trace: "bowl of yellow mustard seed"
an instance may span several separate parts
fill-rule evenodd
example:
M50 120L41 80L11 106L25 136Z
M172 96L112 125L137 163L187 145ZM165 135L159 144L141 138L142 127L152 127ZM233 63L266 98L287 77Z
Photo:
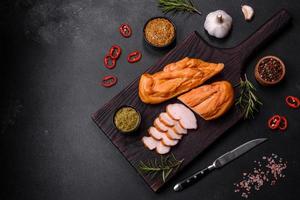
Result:
M164 48L169 46L175 41L176 37L176 29L174 23L169 19L165 17L155 17L151 18L145 23L143 31L144 31L144 40L151 46L157 48Z

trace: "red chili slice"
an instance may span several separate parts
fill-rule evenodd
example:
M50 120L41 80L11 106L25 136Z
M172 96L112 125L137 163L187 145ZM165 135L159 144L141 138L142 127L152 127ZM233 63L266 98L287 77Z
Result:
M122 51L120 46L116 45L114 45L110 48L109 53L109 54L113 60L114 58L115 60L119 58L121 54L121 50Z
M282 131L286 130L288 126L288 122L286 118L287 117L281 116L281 119L278 127L280 127L278 128Z
M110 55L106 55L104 58L104 66L109 69L113 69L116 65L116 59L115 59Z
M287 96L285 100L288 106L292 108L299 108L300 104L300 100L296 97L294 96Z
M117 82L117 80L118 80L116 76L110 75L103 77L101 85L105 87L110 87L114 86Z
M127 61L130 63L134 63L139 61L142 57L142 56L141 52L137 51L133 51L135 52L130 53L127 58Z
M281 120L281 117L279 115L275 115L271 117L268 121L268 127L273 130L274 130L278 128Z
M126 38L129 38L132 34L132 30L130 26L128 25L130 24L121 24L121 27L120 25L119 30L122 36Z

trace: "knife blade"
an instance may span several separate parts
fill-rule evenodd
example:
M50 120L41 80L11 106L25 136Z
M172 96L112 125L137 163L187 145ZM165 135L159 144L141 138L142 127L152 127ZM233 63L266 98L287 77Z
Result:
M239 157L252 149L267 140L267 138L258 138L260 139L255 139L247 142L226 153L219 157L210 165L206 168L196 172L193 175L186 178L182 181L178 183L173 187L174 191L180 191L195 183L210 172L215 169L220 168Z

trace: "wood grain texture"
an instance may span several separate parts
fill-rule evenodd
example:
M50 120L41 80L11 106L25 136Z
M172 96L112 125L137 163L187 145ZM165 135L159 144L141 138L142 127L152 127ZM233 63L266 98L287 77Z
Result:
M140 161L161 157L157 153L147 150L143 145L141 138L147 134L147 129L152 125L154 120L160 113L164 111L167 105L179 101L175 98L157 105L147 105L140 101L138 94L138 83L139 79L136 79L110 101L91 116L98 126L119 150L139 174L137 167ZM179 60L185 57L198 58L211 62L221 62L226 65L222 73L214 77L210 82L217 80L228 80L234 85L238 83L245 62L249 56L281 30L289 22L291 17L286 10L282 10L277 13L253 34L239 45L233 48L224 49L213 47L208 44L201 38L197 32L191 33L182 43L178 45L161 59L157 64L147 70L148 73L153 73L161 70L165 65ZM212 121L205 121L197 115L198 126L198 130L189 130L189 134L182 139L178 145L172 148L171 152L179 159L185 159L180 169L170 175L167 181L171 179L175 174L181 170L231 127L237 123L242 117L241 113L234 107L230 111L220 118ZM136 108L142 114L142 122L138 131L131 135L125 135L118 132L113 125L113 114L121 105L130 105ZM164 184L160 176L152 177L142 174L140 174L148 185L155 191L161 188Z

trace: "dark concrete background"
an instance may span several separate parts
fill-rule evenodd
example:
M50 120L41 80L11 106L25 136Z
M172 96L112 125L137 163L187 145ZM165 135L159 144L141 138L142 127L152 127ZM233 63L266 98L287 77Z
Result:
M39 0L4 0L0 2L1 30L0 52L1 56L1 128L0 136L1 194L0 199L61 200L103 199L107 200L126 199L208 199L242 199L239 195L233 192L234 188L233 183L241 178L242 172L250 170L254 160L275 153L288 162L288 167L285 171L286 177L273 187L267 186L251 195L250 199L299 199L300 172L299 147L300 142L299 125L299 110L288 109L284 102L284 96L289 95L300 96L300 79L299 54L300 50L299 1L291 0L238 1L234 0L194 0L195 5L203 12L203 16L186 14L168 15L176 23L179 43L191 32L197 30L209 43L221 47L231 47L238 44L252 33L280 8L286 8L293 16L293 24L267 46L256 53L246 66L249 79L253 81L264 104L260 112L253 120L243 121L230 130L165 187L160 193L156 194L151 191L117 150L91 120L90 114L107 102L140 74L164 55L166 51L156 51L145 47L142 38L142 27L148 18L162 14L155 1L143 0ZM174 193L171 186L184 177L196 170L206 166L218 156L244 142L259 137L269 137L269 141L222 169L214 172L194 186L180 193ZM268 54L277 55L283 59L287 67L287 78L282 84L272 88L261 87L255 81L253 75L254 65L260 57ZM203 30L203 25L206 14L217 9L225 9L234 19L233 29L229 37L223 40L211 40ZM115 70L109 71L102 66L103 56L114 43L121 45L126 53L137 49L143 52L143 61L132 65L127 63L123 54ZM289 128L285 133L271 132L266 127L266 119L275 113L286 115L289 121ZM256 10L254 21L246 24L241 13L240 6L242 2L251 4ZM119 83L111 89L101 88L98 84L102 77L112 73L119 77ZM128 39L122 38L118 32L118 26L124 22L131 24L133 29L133 36Z

